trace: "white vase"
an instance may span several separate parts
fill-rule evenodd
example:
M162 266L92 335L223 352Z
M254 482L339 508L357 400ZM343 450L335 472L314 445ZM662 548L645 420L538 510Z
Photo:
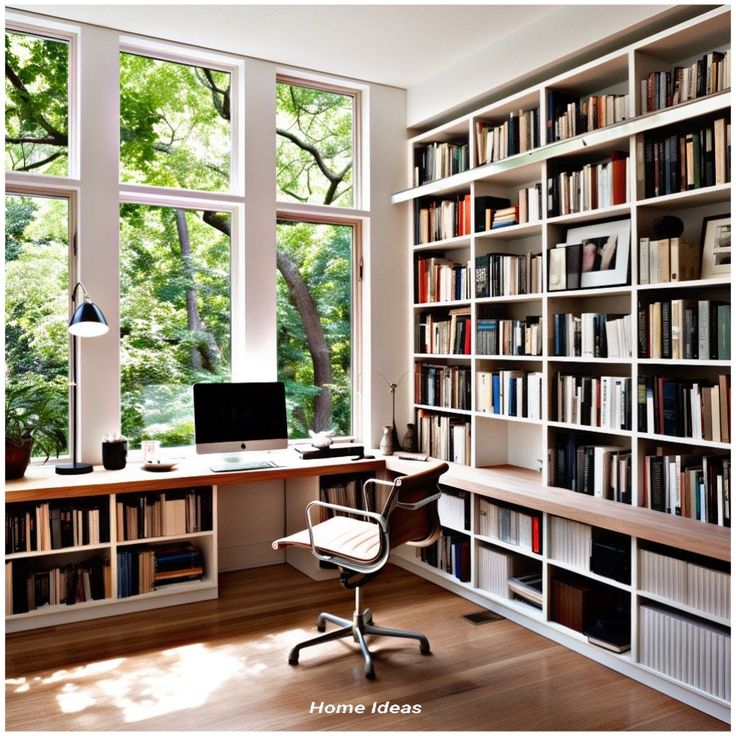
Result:
M392 429L391 425L386 425L383 430L383 435L380 442L379 447L381 454L386 455L392 455L394 450L393 446Z

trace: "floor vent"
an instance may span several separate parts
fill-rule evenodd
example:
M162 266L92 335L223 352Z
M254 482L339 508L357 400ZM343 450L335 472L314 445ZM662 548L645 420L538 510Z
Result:
M476 625L488 623L503 620L505 618L491 611L487 610L463 615L465 619Z

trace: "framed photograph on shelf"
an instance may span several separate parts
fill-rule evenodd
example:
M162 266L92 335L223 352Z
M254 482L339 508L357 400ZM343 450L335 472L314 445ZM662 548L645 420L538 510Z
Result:
M729 276L731 272L731 248L730 215L704 217L701 237L702 255L701 278L705 279Z
M580 289L588 288L627 285L629 279L630 247L630 220L626 219L567 229L566 244L581 244Z

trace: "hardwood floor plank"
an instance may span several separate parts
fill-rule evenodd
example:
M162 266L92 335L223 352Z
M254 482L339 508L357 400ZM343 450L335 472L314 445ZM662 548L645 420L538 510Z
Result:
M315 634L316 615L323 610L350 617L353 595L340 589L335 580L313 582L286 564L221 575L220 599L7 636L6 645L6 729L50 731L347 730L366 731L401 730L461 731L488 730L729 730L725 724L589 660L505 619L476 626L462 617L481 608L403 570L391 566L365 590L378 625L419 630L429 637L434 655L422 657L415 642L376 638L371 644L378 680L367 681L354 643L345 640L302 651L299 667L290 667L285 660L292 645ZM365 713L309 713L312 702L366 706ZM421 707L421 713L371 713L383 703Z

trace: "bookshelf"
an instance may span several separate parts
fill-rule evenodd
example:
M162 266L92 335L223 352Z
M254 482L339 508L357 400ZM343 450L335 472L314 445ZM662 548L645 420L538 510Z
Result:
M689 602L641 588L642 561L653 543L663 559L677 559L683 549L700 559L710 585L728 575L721 563L728 556L724 485L730 485L730 464L712 474L710 513L697 474L689 476L670 457L685 464L688 454L729 457L731 354L667 357L639 350L639 342L662 338L640 322L640 311L708 301L730 305L730 274L644 284L640 278L640 242L662 238L662 218L677 216L683 231L670 236L700 244L705 218L730 216L731 184L725 177L731 163L715 166L715 137L730 124L730 75L721 59L730 49L730 10L723 6L444 124L441 129L469 142L471 169L393 195L394 204L471 195L470 232L446 242L444 256L462 266L488 263L489 291L473 292L462 306L470 309L471 342L469 354L442 354L443 366L471 368L472 411L463 415L469 437L456 437L461 450L454 453L452 427L446 426L454 485L473 492L470 583L415 557L412 551L397 554L399 562L472 599L511 613L516 620L725 720L731 720L726 683L697 680L684 664L678 673L660 655L651 637L664 637L675 648L685 627L729 649L729 614L706 612ZM614 532L626 535L632 575L626 584L554 556L549 549L558 517L587 525L593 536ZM626 225L630 248L616 252L624 264L622 277L566 271L567 278L588 288L549 289L550 266L561 262L557 247L578 242L569 232L581 229L608 238L608 230ZM632 646L627 652L605 652L553 615L553 597L587 599L590 585L624 611ZM531 572L520 562L529 552L480 532L478 504L491 484L496 501L543 511L544 549ZM579 319L591 313L626 319L631 354L555 353L555 314ZM678 437L671 424L640 422L639 391L649 386L658 412L678 383L701 383L712 408L710 432L696 429L692 416ZM616 385L618 422L580 423L573 411L559 412L558 374L582 391ZM490 161L482 135L521 110L539 109L539 136L527 150ZM500 329L500 321L527 323L540 318L542 354L488 354L478 330ZM489 375L506 381L506 401L513 403L526 395L528 374L542 374L540 416L494 410L484 391ZM667 100L665 75L677 66L697 69L699 64L715 81L687 99ZM517 572L542 575L541 609L498 584L499 576L518 577ZM521 217L509 223L504 204L541 184L542 202L538 220ZM587 117L582 132L558 118L592 98L613 116ZM709 170L694 178L685 153L695 137L707 147ZM658 109L650 111L642 90L655 79L664 86ZM667 145L672 147L666 160L671 179L653 181L654 163ZM418 376L438 357L419 350L412 355L412 372ZM448 411L419 403L414 405L421 443L421 421ZM572 181L596 193L562 200L564 187ZM541 256L541 289L529 289L533 256ZM489 229L484 204L503 213L502 226ZM411 310L417 335L421 328L418 317L428 305L416 303ZM661 462L670 480L653 480L651 468ZM436 137L428 130L409 142L409 149ZM591 258L602 264L607 257L603 238ZM652 495L659 483L670 492L663 503ZM715 539L726 549L724 555L713 552ZM713 463L709 460L700 475L706 478ZM414 262L422 246L411 245ZM727 416L719 430L715 426L725 410ZM679 192L679 176L689 189ZM573 483L589 493L571 490ZM511 489L509 498L497 488Z

